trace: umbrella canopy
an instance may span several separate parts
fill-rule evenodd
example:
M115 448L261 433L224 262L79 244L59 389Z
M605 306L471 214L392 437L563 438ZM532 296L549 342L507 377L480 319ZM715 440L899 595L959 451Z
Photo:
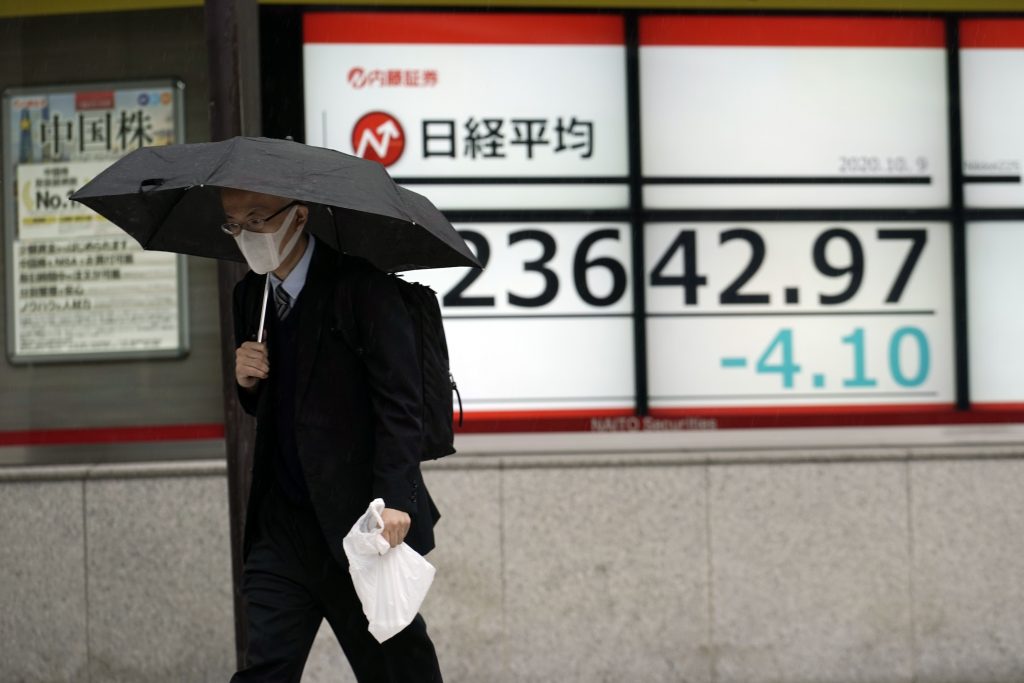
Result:
M480 265L462 238L436 207L426 198L396 185L381 164L343 153L286 140L238 137L226 141L141 148L123 157L71 196L120 227L148 249L239 261L245 261L234 240L218 229L224 218L219 195L220 188L231 188L297 199L310 205L309 232L335 249L365 258L382 270L394 272L422 268Z

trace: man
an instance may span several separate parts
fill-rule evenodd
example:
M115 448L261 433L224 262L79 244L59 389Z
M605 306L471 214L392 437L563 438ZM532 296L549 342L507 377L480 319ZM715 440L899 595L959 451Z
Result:
M410 626L381 645L372 637L349 575L341 540L374 497L385 501L383 534L393 548L404 541L423 555L433 547L433 526L439 515L423 483L419 467L421 386L413 325L394 280L362 260L338 254L306 231L309 207L282 197L222 188L225 239L234 238L252 270L235 288L236 378L242 407L258 418L253 473L243 544L243 595L247 608L249 642L245 667L234 675L233 683L253 681L298 681L321 620L326 617L360 682L442 681L433 645L419 614ZM362 348L352 349L337 319L339 288L351 288L351 307ZM271 285L264 342L256 342L265 278L267 272Z

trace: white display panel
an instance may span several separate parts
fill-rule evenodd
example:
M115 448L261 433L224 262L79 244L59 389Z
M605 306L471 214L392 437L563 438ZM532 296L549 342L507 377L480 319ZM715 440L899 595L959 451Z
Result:
M656 223L645 226L645 287L647 306L648 373L652 411L694 407L948 405L955 399L950 230L948 224L928 222L793 223Z
M978 208L1024 207L1024 125L1024 34L1024 19L978 19L962 21L960 27L960 78L965 206Z
M630 232L627 224L601 223L518 224L514 223L457 225L486 268L482 271L458 268L406 273L405 278L430 285L438 294L444 316L452 367L467 415L535 411L634 409L635 393Z
M399 182L431 198L441 209L492 209L511 208L562 209L624 208L628 205L628 170L624 30L622 17L600 15L334 12L305 14L304 31L306 142L380 161Z
M647 208L811 208L946 207L949 203L946 61L942 20L834 17L760 17L648 16L640 18L640 82L644 203Z
M1024 270L1019 256L1024 252L1024 221L1009 222L970 222L966 226L967 266L969 383L972 404L1016 404L1024 407L1024 315L1021 310L1024 299Z

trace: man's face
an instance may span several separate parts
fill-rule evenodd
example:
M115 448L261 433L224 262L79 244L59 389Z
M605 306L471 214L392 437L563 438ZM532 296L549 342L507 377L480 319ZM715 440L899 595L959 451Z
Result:
M256 228L256 232L275 232L281 225L289 211L281 210L293 201L285 197L226 188L221 188L221 201L226 222L240 225L246 229L254 229L248 222L254 219L267 220ZM300 204L296 210L295 217L286 234L279 236L281 244L287 243L294 233L304 228L308 212L308 208Z

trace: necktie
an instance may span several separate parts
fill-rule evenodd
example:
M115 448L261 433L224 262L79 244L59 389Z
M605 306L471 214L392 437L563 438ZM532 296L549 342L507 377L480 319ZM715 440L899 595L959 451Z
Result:
M278 319L282 321L286 318L290 311L292 301L290 296L284 289L283 285L278 285L275 289L275 301Z

